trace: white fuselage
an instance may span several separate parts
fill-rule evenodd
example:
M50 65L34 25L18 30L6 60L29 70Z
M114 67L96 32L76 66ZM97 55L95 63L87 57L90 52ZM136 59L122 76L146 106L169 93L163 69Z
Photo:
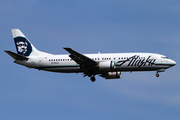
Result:
M171 60L164 56L159 54L149 53L110 53L108 54L83 54L86 56L98 62L107 61L113 61L115 64L115 66L113 70L101 70L97 69L96 72L98 73L114 71L153 71L157 70L166 69L176 64L175 61ZM28 61L24 61L16 60L15 62L19 64L23 65L30 68L35 68L41 70L56 72L70 73L74 73L83 72L83 69L81 69L79 64L78 64L69 57L69 55L44 55L42 56L31 56Z

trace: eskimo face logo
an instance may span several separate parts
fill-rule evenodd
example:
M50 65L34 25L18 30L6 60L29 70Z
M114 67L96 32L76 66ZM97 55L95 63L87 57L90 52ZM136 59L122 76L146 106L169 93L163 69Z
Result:
M18 50L18 52L25 54L27 51L28 43L26 42L20 41L22 42L18 42L16 43Z
M14 38L14 39L17 51L18 54L25 56L29 56L31 54L32 50L31 44L30 43L26 38L22 37L18 37Z

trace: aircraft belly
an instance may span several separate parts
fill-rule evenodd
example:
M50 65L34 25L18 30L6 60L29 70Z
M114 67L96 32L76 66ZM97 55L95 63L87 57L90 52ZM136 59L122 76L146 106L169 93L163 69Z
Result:
M151 71L161 69L167 69L163 66L145 66L139 67L135 66L137 67L133 66L119 66L121 67L116 66L115 69L117 71Z
M82 72L82 70L78 67L46 67L45 69L45 67L40 70L42 70L54 72L58 72L67 73L71 73Z

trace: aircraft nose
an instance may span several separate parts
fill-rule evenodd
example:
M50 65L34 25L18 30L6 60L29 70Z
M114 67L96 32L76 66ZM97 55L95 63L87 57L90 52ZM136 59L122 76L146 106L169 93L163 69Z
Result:
M171 61L172 66L176 65L176 62L172 60Z

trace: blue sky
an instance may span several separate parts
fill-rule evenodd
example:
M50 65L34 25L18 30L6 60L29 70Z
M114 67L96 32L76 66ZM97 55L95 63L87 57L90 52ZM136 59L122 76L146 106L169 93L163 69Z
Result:
M61 119L72 120L78 119L97 120L119 119L150 120L167 120L171 119L176 120L180 120L180 96L179 63L180 59L179 55L180 47L180 0L161 0L157 1L153 0L149 1L145 0L115 0L107 1L91 0L85 1L81 0L77 1L71 0L56 0L52 1L44 0L3 0L0 5L0 13L1 17L0 22L1 49L0 70L1 77L0 82L0 119L7 120L12 120L16 119L21 120L41 120L39 119L48 120L53 119L57 120ZM18 28L24 33L37 49L54 54L68 54L62 47L70 47L82 53L97 53L99 50L101 53L126 52L151 52L165 55L177 62L177 65L160 74L159 78L155 78L155 72L135 72L131 73L127 72L122 72L122 78L117 80L106 80L97 76L95 84L91 82L88 77L84 78L81 74L68 74L45 72L27 68L13 63L13 59L4 52L4 50L10 50L15 52L15 47L11 32L12 28Z

